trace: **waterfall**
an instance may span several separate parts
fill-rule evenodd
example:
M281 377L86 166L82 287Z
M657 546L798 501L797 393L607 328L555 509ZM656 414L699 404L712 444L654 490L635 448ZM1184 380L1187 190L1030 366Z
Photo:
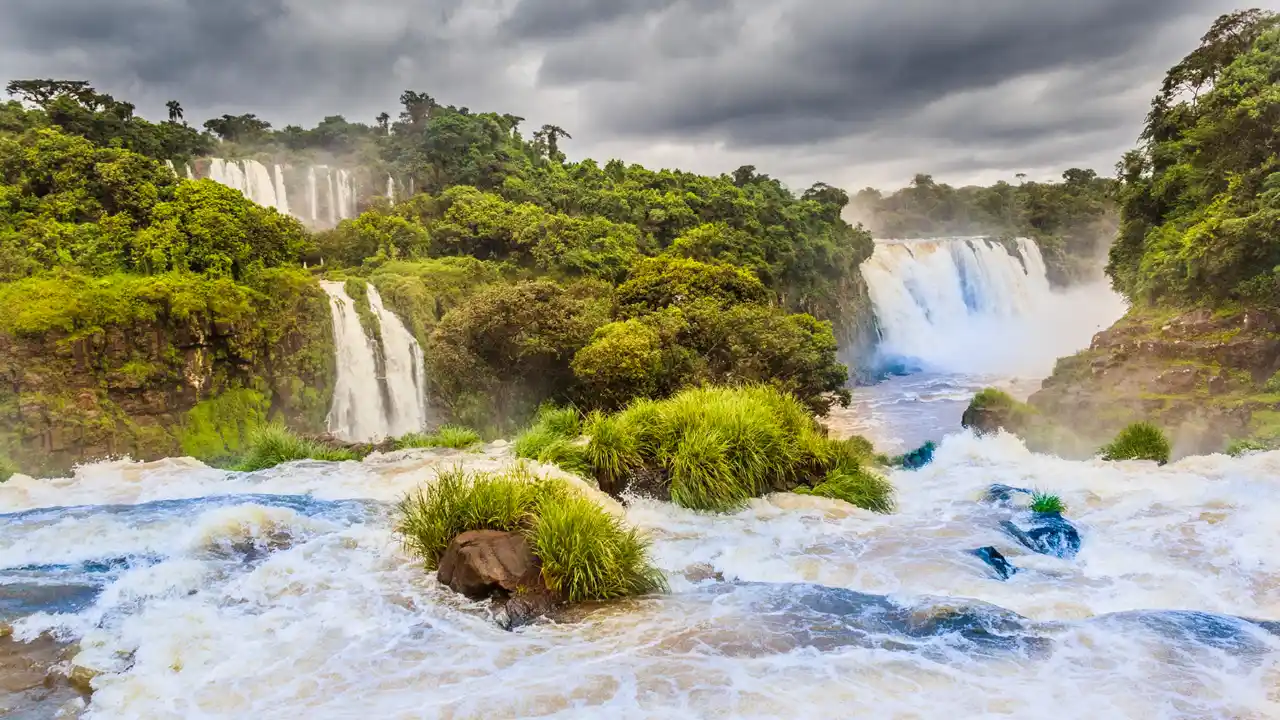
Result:
M427 415L424 358L421 346L396 315L386 309L376 288L371 283L367 288L369 302L379 321L384 352L387 395L390 403L389 414L389 435L397 437L408 433L422 430L426 425Z
M318 193L316 172L316 168L313 166L308 169L307 180L307 190L309 202L310 219L313 224L317 222L319 218L318 209Z
M273 208L288 214L288 206L282 174L278 172L275 179L265 165L254 160L228 161L214 157L210 162L209 178L215 181L239 191L251 200L260 205Z
M332 172L328 172L328 168L325 168L328 194L327 210L328 212L328 219L330 226L336 226L338 221L337 207L334 201L335 197L334 178Z
M386 196L389 202L395 203L395 186L393 177L388 174L387 181L387 187Z
M351 298L346 293L342 282L325 281L320 283L330 299L337 365L337 376L333 399L327 422L329 431L337 438L348 441L370 441L386 437L388 428L387 414L378 376L375 350L363 328Z
M342 440L364 442L399 436L424 429L428 415L425 397L425 373L423 352L417 341L395 314L386 309L378 292L372 285L367 285L367 298L379 323L382 354L382 368L380 373L378 352L364 330L352 301L341 282L323 281L321 285L330 298L337 364L337 381L328 420L328 431Z
M1053 293L1048 282L1044 261L1036 243L1022 238L1012 243L1016 251L1011 253L1004 244L980 238L952 238L931 240L878 240L872 257L862 265L862 273L868 285L880 335L879 353L882 358L908 362L933 371L1047 374L1056 358L1087 345L1090 336L1123 314L1123 301L1106 286L1090 286L1066 293Z
M274 167L274 189L276 200L276 208L281 212L286 214L290 213L289 205L287 199L287 192L285 183L284 170L281 165L277 164Z

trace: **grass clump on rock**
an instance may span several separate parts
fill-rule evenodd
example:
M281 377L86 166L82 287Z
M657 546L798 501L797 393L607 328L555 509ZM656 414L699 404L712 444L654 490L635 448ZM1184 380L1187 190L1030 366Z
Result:
M247 472L270 468L286 462L308 459L337 462L357 459L355 455L349 451L330 447L315 440L304 438L279 424L272 424L256 429L250 436L245 454L234 469Z
M750 498L801 487L880 512L892 509L892 489L888 482L865 469L872 449L864 442L830 440L803 404L790 395L767 385L734 388L708 387L686 390L664 401L639 400L614 415L593 417L585 430L590 437L585 453L602 487L617 495L634 481L660 486L674 503L694 510L731 511L743 507Z
M1061 514L1066 511L1066 506L1058 495L1036 491L1032 493L1032 500L1029 508L1033 513L1056 514Z
M559 408L548 405L540 408L532 425L514 439L512 447L514 454L518 457L544 463L554 464L573 472L585 473L590 470L586 447L579 439L582 425L578 411L573 408Z
M1125 427L1111 443L1101 448L1102 458L1109 461L1130 460L1151 460L1163 465L1169 461L1171 450L1170 442L1160 428L1148 422L1138 422Z
M399 504L396 531L407 549L422 560L427 570L435 570L454 537L471 530L492 530L523 533L541 564L542 577L548 589L569 602L613 599L666 590L665 577L650 563L648 539L563 480L539 477L520 467L501 473L467 473L459 467L439 472L436 482L408 496Z
M469 428L456 425L443 425L436 432L427 434L421 433L414 433L400 437L394 443L396 449L410 449L445 448L463 450L470 448L480 443L482 439L479 433Z

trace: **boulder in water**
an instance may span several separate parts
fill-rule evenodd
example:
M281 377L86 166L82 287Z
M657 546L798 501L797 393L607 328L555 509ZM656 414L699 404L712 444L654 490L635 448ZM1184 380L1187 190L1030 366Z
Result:
M993 570L999 579L1006 580L1019 570L1014 566L993 546L986 546L970 551L970 552L982 560Z
M1077 554L1081 545L1081 538L1073 524L1058 513L1032 513L1032 526L1025 531L1010 521L1002 521L1001 526L1009 535L1034 552L1069 559Z
M993 484L988 490L983 498L983 502L991 504L1008 504L1012 503L1014 494L1023 494L1030 496L1034 494L1032 490L1000 484Z
M438 581L459 593L476 600L492 598L503 604L496 616L499 624L508 629L525 624L553 609L559 602L559 598L547 588L541 574L541 564L522 533L489 530L463 532L453 539L440 560L437 575Z
M920 447L902 456L901 463L903 468L910 470L917 470L929 464L933 459L934 453L936 449L936 444L932 441L928 441Z

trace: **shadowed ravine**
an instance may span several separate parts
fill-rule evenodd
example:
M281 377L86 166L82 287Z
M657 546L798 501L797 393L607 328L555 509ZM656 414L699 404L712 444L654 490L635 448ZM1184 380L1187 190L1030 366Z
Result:
M474 454L409 451L351 464L301 463L249 475L212 470L187 462L94 464L63 480L14 479L0 488L6 531L0 538L1 609L22 640L48 632L81 643L73 664L98 672L87 717L346 717L657 717L853 715L919 717L1015 716L1265 718L1277 713L1280 645L1266 621L1280 618L1280 565L1266 523L1280 507L1280 488L1257 480L1280 472L1280 454L1198 457L1160 468L1148 463L1079 463L1028 454L1014 438L955 435L941 444L934 463L920 471L895 473L900 510L881 517L833 501L793 495L773 496L729 517L704 515L649 501L633 502L626 515L655 538L655 558L673 580L670 595L573 610L550 622L504 632L485 610L441 588L400 551L390 529L389 504L444 462L484 468L503 462L503 448ZM1008 511L980 501L991 483L1057 488L1085 538L1079 555L1068 561L1021 550L998 526ZM1021 571L1007 582L996 581L966 548L997 546Z

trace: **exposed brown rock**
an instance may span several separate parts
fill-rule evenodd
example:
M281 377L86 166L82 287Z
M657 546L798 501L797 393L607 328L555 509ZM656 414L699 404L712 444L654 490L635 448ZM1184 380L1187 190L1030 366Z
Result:
M533 553L525 537L520 533L489 530L477 530L462 533L453 539L440 561L437 576L441 583L472 599L483 599L499 595L512 595L524 588L533 588L541 584L541 563Z

